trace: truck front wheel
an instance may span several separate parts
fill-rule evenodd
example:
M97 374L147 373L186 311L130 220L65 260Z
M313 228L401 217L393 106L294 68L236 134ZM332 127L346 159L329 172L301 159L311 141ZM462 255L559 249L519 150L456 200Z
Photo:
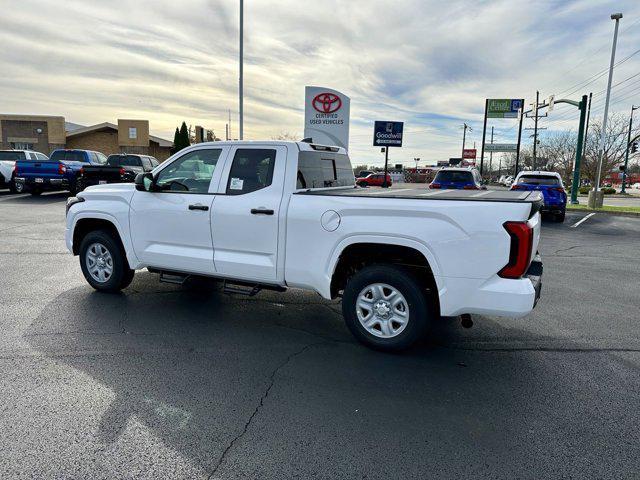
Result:
M349 280L344 290L342 302L343 315L348 328L359 341L370 348L385 351L398 351L407 348L423 336L430 324L430 315L425 294L418 280L409 272L404 269L390 265L372 265L359 270Z
M96 290L107 292L116 292L127 287L133 279L135 271L130 269L124 252L121 246L111 233L103 230L89 232L82 240L79 253L81 268L87 282Z

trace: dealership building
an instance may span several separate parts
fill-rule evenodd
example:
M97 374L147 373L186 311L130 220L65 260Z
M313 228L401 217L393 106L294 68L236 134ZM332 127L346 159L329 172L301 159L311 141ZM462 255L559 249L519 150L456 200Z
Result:
M16 115L0 114L0 147L4 149L28 149L38 151L48 155L54 150L60 148L72 148L92 150L101 152L107 155L117 153L133 153L151 155L162 161L170 156L173 142L149 134L149 120L140 120L118 119L117 124L106 122L90 126L83 126L66 122L64 116Z

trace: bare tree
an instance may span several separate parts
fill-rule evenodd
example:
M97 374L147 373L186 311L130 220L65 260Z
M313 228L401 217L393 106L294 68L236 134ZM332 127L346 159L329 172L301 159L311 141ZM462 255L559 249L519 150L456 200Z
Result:
M299 141L302 137L296 134L286 131L281 131L280 133L271 137L272 140L293 141Z
M575 159L577 144L577 134L572 131L562 131L560 132L555 132L545 137L541 140L539 150L542 156L546 161L546 165L539 162L539 165L544 166L546 170L558 172L566 184L570 184Z
M604 153L602 165L602 178L606 177L613 170L618 171L617 167L624 162L627 143L628 127L628 116L619 113L611 116L608 121L605 137ZM599 158L599 145L602 129L602 120L596 120L590 124L586 142L586 152L582 167L582 177L589 180L593 183L597 174L597 170ZM638 128L636 126L635 131L632 135L637 134Z

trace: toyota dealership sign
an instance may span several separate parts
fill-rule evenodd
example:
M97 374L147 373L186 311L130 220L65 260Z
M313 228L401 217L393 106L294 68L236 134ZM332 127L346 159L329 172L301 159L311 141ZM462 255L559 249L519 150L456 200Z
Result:
M305 91L305 118L304 137L312 139L313 143L338 146L348 149L349 137L350 98L335 90L323 87L306 86Z

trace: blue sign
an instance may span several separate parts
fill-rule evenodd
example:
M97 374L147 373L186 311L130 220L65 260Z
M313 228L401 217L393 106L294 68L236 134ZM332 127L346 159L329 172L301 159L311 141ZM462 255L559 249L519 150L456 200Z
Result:
M402 147L403 126L403 122L383 121L375 121L374 128L374 133L373 146L398 147Z

